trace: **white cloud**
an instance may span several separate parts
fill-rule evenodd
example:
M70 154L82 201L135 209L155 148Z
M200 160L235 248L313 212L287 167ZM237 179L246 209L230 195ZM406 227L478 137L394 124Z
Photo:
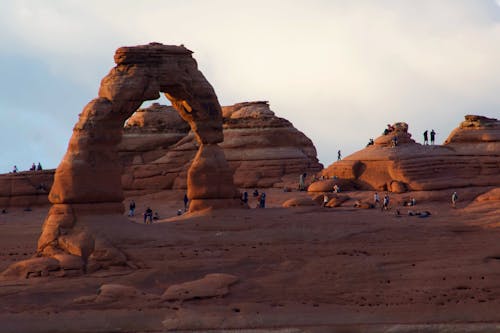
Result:
M495 1L442 0L402 1L181 1L67 1L61 2L34 0L2 3L0 19L0 43L13 45L7 52L31 55L47 66L57 79L82 85L89 100L97 92L99 81L111 67L114 49L122 45L133 45L156 41L168 44L184 44L192 49L201 69L213 85L223 105L246 100L267 99L278 115L289 119L315 141L321 159L326 165L336 159L336 149L342 149L344 154L362 148L369 138L377 136L388 122L407 121L418 140L423 129L433 127L438 131L440 142L458 124L467 112L499 117L500 96L497 92L500 81L500 10ZM75 103L73 113L78 114L84 105ZM38 98L33 90L26 98ZM59 138L66 143L69 138Z

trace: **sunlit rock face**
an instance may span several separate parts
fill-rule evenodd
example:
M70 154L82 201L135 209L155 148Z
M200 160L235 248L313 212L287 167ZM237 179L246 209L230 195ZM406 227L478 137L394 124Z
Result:
M94 223L104 216L115 215L121 216L123 212L122 165L117 147L122 142L123 124L145 100L158 99L160 91L164 93L180 116L187 123L200 149L187 173L188 195L191 201L190 210L194 211L198 209L240 206L239 194L233 182L233 174L218 144L223 141L221 109L214 91L197 67L196 61L191 56L192 52L182 46L169 46L156 43L147 45L118 48L114 57L116 65L101 82L99 96L87 104L80 115L69 142L67 151L56 171L49 197L52 206L44 223L38 243L38 254L51 257L62 254L69 254L80 257L86 268L102 265L106 262L119 262L124 256L99 232ZM158 128L181 125L187 128L178 117L171 116Z
M322 167L317 158L316 150L311 140L285 119L277 117L266 102L244 102L222 108L224 141L220 144L231 169L234 173L234 183L240 187L282 187L298 181L298 175L305 172L310 174L320 171ZM193 134L189 132L189 127L179 122L177 114L168 106L153 105L148 108L139 110L127 121L119 153L125 170L122 180L124 188L128 195L149 193L165 189L183 189L187 187L187 172L198 149L198 145Z
M295 188L300 174L305 173L312 175L324 168L318 161L316 150L311 140L296 128L288 120L276 116L266 101L240 103L230 106L222 107L224 140L220 145L223 149L225 157L234 176L235 185L246 188L290 187ZM172 189L186 189L188 170L197 152L199 146L188 124L173 107L156 103L146 108L138 109L125 122L122 139L118 147L118 158L123 168L121 181L126 197L152 193ZM0 176L0 182L6 185L1 187L0 198L3 207L40 205L49 203L47 196L53 182L54 170L44 170L43 173L37 172Z
M387 190L397 192L409 190L434 190L472 186L500 186L500 122L496 119L468 115L458 128L453 131L443 145L421 145L414 142L408 132L408 127L394 124L395 132L384 135L374 140L374 145L369 146L331 165L322 172L323 176L350 179L359 189ZM397 147L391 147L391 135L399 138Z

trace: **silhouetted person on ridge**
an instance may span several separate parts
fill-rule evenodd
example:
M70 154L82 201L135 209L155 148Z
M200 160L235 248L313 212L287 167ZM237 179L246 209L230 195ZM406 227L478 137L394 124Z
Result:
M434 145L436 132L432 129L430 133L430 141L432 145Z
M14 165L13 168L12 172L15 173L19 172L18 171L18 169L16 165Z
M29 170L31 171L35 171L36 170L36 166L35 163L33 163Z
M426 129L424 133L423 132L424 141L424 145L428 145L428 132Z
M42 166L40 162L38 162L37 169L37 171L41 171L42 170Z
M338 160L341 160L342 156L341 154L341 150L338 150L337 156L338 154L337 158L338 156Z

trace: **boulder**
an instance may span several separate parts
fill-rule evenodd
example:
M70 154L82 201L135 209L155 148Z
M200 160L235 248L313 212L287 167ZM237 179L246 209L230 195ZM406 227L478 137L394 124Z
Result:
M390 184L390 191L396 193L403 193L407 192L407 187L403 182L399 181L391 181Z
M2 277L13 278L29 278L34 277L47 276L51 273L60 270L60 262L54 258L46 257L37 257L29 259L20 261L11 265L2 273Z
M87 259L94 250L94 237L86 231L82 231L80 232L73 232L69 234L65 235L61 235L58 239L58 243L59 247L68 253L80 257L86 262Z
M301 197L299 198L292 198L285 201L281 206L287 208L294 207L313 206L317 206L318 204L317 202L310 198L306 197Z
M475 201L479 202L494 201L500 201L500 188L495 188L491 190L490 190L487 192L482 194L477 197L476 197Z
M78 304L92 303L103 304L116 303L120 303L129 304L130 302L147 301L152 301L159 300L159 296L152 294L147 293L140 290L133 286L113 283L108 284L103 284L99 289L97 295L92 295L75 298L74 302Z
M78 271L83 272L84 268L84 263L81 257L78 256L61 253L62 254L54 254L53 257L55 259L59 262L61 269L66 270L74 270Z
M205 275L203 278L196 280L170 286L166 290L161 297L164 301L185 300L201 298L219 297L227 295L229 292L229 286L237 282L238 278L235 276L227 274L216 273Z
M308 188L308 192L333 192L334 190L334 186L337 185L340 189L340 191L349 190L353 189L352 182L352 181L348 179L334 178L336 179L331 178L333 179L319 180L311 183Z
M326 207L328 207L332 208L341 206L342 204L350 199L349 196L345 195L336 195L332 197L330 195L329 197L330 199L326 205Z

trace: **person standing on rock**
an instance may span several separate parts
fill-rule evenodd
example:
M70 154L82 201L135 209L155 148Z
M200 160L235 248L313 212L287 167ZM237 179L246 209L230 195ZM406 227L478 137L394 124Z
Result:
M265 208L266 195L265 192L262 192L260 196L260 201L259 199L260 207L261 208Z
M436 132L432 129L430 133L430 139L431 145L434 145Z
M144 214L144 222L146 225L148 218L149 220L149 224L152 224L153 214L153 212L150 207L147 207L147 208Z
M374 195L374 207L377 207L379 205L380 201L379 196L377 192L375 192Z
M133 201L132 199L129 205L129 217L133 217L134 215L135 210L136 206L134 199Z
M425 130L423 134L424 140L424 145L428 145L428 130Z
M338 150L338 154L337 152L338 157L338 161L340 161L342 159L341 150Z
M241 200L243 204L247 204L248 202L248 192L246 191L244 191L242 195L242 196Z
M38 162L36 170L38 171L42 171L42 166L40 162Z
M187 194L185 194L183 199L184 205L184 212L187 212L188 204L189 200Z
M385 194L383 201L382 211L383 210L388 210L389 202L390 200L388 194Z
M305 191L305 183L306 175L308 174L304 173L299 176L299 191Z
M329 198L327 194L325 193L324 192L323 199L323 207L326 207L329 201Z
M456 208L456 203L458 199L458 196L456 191L454 192L453 193L451 199L452 203L452 207L455 208Z

